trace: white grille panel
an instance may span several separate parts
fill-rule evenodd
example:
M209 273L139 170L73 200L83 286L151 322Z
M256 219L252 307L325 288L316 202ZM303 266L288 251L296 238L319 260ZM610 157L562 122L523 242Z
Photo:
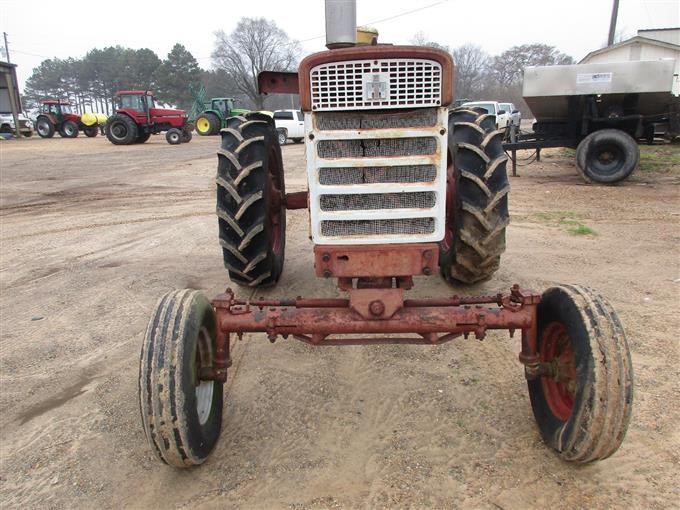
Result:
M310 76L312 111L347 110L373 108L387 109L391 108L426 107L441 106L441 93L442 73L441 66L437 61L421 59L384 59L382 60L359 60L321 64L311 69Z
M314 113L305 117L307 165L309 184L312 239L317 244L364 244L438 242L443 238L445 221L448 109L440 106L424 116L434 115L436 121L423 123L419 120L423 115L415 115L411 112L394 113L380 112L356 114L361 117L359 124L346 122L344 118L325 118L339 113ZM366 124L384 126L380 128L366 128Z

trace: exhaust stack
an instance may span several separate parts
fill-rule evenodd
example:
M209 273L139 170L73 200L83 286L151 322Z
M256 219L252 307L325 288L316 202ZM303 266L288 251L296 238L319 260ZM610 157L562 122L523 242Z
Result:
M348 47L356 45L356 0L325 0L326 40L326 47L329 49Z

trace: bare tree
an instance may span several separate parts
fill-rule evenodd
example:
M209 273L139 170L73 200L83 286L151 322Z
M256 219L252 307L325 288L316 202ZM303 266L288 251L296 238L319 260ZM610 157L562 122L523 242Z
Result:
M494 57L490 68L491 76L501 85L508 86L522 82L524 68L528 66L539 66L550 65L573 64L574 60L572 57L560 52L554 47L539 43L514 46L499 55Z
M299 42L290 39L286 33L277 26L275 22L262 18L242 18L233 32L227 36L222 30L215 32L216 39L215 48L212 54L213 65L218 69L223 70L230 76L238 90L251 100L257 109L263 109L266 97L258 93L257 76L261 71L289 71L295 69L300 51Z
M489 56L483 51L481 47L473 44L468 43L456 48L452 52L455 68L455 89L457 98L473 98L483 86L490 60Z

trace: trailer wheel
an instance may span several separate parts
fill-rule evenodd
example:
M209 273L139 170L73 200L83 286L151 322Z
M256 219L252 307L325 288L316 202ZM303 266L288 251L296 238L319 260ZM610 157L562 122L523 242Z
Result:
M213 135L217 134L220 128L220 121L216 114L210 113L206 113L201 115L196 119L195 124L197 133L202 136L206 136Z
M129 145L135 143L138 135L138 126L129 116L122 114L115 114L108 119L105 130L108 140L115 145Z
M189 467L204 462L214 447L220 435L223 403L223 385L215 381L199 380L200 367L212 367L213 343L216 333L216 318L213 308L204 294L199 291L186 289L171 291L163 296L157 303L146 331L140 358L139 389L141 418L148 442L157 455L163 462L176 467Z
M277 140L277 133L270 118L262 114L253 113L245 117L232 117L227 120L227 127L221 130L221 147L218 151L217 188L217 212L219 224L219 242L222 247L224 264L231 280L237 284L250 287L264 287L276 284L282 272L284 260L286 213L284 202L285 192L281 150Z
M59 133L61 137L68 138L76 138L79 132L77 124L75 122L67 120L62 123L59 129Z
M576 159L579 172L586 182L594 182L606 184L613 184L626 178L632 173L639 163L640 153L638 145L632 137L623 131L616 129L604 129L594 132L585 137L579 144L576 151Z
M178 145L182 143L183 137L183 133L180 129L176 128L170 128L166 133L166 140L168 144L174 145Z
M458 108L450 113L448 127L447 188L445 239L440 244L440 272L446 281L470 284L490 278L499 267L501 254L505 251L505 230L509 222L508 199L509 185L506 170L507 157L502 148L503 130L496 130L494 117L481 109Z
M92 125L94 126L88 126L83 129L83 131L87 137L95 137L99 134L99 129L97 125Z
M589 289L575 285L565 285L547 289L537 310L538 324L538 348L541 364L551 365L551 374L528 381L529 394L535 418L544 441L558 452L564 460L585 463L606 458L617 450L624 438L631 415L633 396L633 380L631 358L623 329L616 313L606 300Z
M52 138L55 133L55 126L48 118L42 117L37 120L36 127L38 134L41 138Z

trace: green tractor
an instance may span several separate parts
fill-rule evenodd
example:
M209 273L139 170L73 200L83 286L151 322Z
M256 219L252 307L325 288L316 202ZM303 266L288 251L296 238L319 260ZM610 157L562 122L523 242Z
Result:
M226 119L231 116L243 115L250 111L246 109L234 108L234 98L212 98L209 109L203 111L195 118L195 128L197 133L204 136L213 135L217 135L222 127L226 127Z

